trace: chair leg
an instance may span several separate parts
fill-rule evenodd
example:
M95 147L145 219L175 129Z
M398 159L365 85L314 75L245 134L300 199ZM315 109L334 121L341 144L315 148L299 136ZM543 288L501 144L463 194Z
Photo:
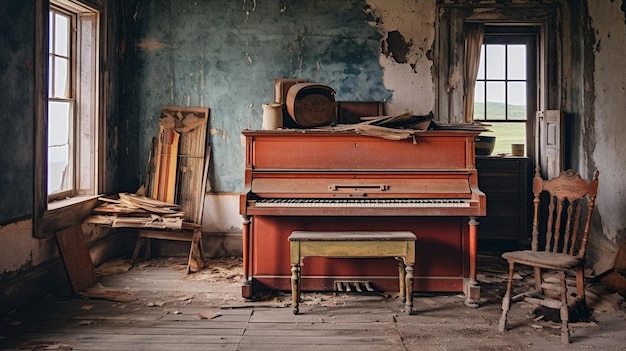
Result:
M544 292L542 286L542 272L540 267L534 267L534 273L535 287L536 291L540 292L542 295Z
M561 328L561 340L563 344L569 344L569 316L567 298L567 285L565 277L565 271L560 271L559 273L561 289L561 297L560 316L562 325Z
M513 261L509 261L509 274L507 282L507 287L506 292L503 298L502 305L502 314L501 318L499 322L499 331L505 331L506 329L507 317L511 302L511 296L512 284L514 272L514 267L515 263Z
M587 309L586 308L586 298L584 282L584 268L585 267L581 266L577 268L576 273L577 296L577 303L579 307Z

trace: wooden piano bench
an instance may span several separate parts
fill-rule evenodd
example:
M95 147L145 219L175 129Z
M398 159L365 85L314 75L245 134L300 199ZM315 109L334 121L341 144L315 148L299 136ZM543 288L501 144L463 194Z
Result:
M395 257L399 262L399 274L400 296L405 304L407 314L413 314L412 306L413 302L412 294L413 286L413 267L415 263L415 248L416 236L410 231L316 231L293 231L289 237L290 245L292 301L293 313L298 315L301 290L301 267L303 258L310 256L344 258L362 258Z

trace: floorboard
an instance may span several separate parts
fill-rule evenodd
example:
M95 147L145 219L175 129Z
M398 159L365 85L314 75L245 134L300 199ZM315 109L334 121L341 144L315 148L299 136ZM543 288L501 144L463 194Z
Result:
M414 299L415 315L405 315L403 305L396 295L383 292L369 293L329 293L303 292L299 315L292 315L290 292L273 292L254 302L241 297L241 262L237 260L211 260L204 271L187 275L184 259L154 259L130 267L128 257L108 262L108 269L99 269L98 286L122 292L132 292L133 300L123 302L72 294L71 288L51 294L28 306L0 319L0 350L250 350L266 351L289 350L297 351L336 350L380 351L435 350L561 350L558 323L532 320L533 306L521 302L510 311L510 331L503 333L497 331L505 266L495 265L483 257L479 269L483 278L481 306L477 308L465 307L462 294L434 294L416 293ZM626 317L623 300L607 294L614 302L614 309L606 312L594 311L594 322L572 328L572 347L626 350Z

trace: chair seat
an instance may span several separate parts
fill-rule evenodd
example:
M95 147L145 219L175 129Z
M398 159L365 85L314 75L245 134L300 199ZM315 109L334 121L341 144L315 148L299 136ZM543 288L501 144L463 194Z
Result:
M566 254L546 251L539 251L523 250L521 251L506 252L502 254L502 257L508 261L512 261L527 265L538 266L549 269L566 269L579 266L582 263L583 259L578 257Z

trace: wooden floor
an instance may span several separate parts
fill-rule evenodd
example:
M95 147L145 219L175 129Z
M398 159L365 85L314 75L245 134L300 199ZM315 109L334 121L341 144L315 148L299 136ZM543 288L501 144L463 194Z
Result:
M235 259L210 261L208 269L187 276L183 259L155 259L131 267L127 260L116 260L99 267L99 285L77 296L63 292L50 295L31 305L3 317L0 324L0 350L35 350L351 350L360 351L377 350L561 350L558 324L534 316L532 305L521 303L514 305L510 315L511 329L503 334L497 331L504 274L497 259L482 256L479 267L483 298L480 308L465 307L460 294L415 294L416 315L407 316L396 294L376 293L303 293L299 316L291 313L289 293L269 294L254 302L241 299L241 262ZM596 304L592 322L574 322L571 349L626 350L626 317L623 300L613 294L608 294ZM527 278L522 276L518 284L523 285Z

